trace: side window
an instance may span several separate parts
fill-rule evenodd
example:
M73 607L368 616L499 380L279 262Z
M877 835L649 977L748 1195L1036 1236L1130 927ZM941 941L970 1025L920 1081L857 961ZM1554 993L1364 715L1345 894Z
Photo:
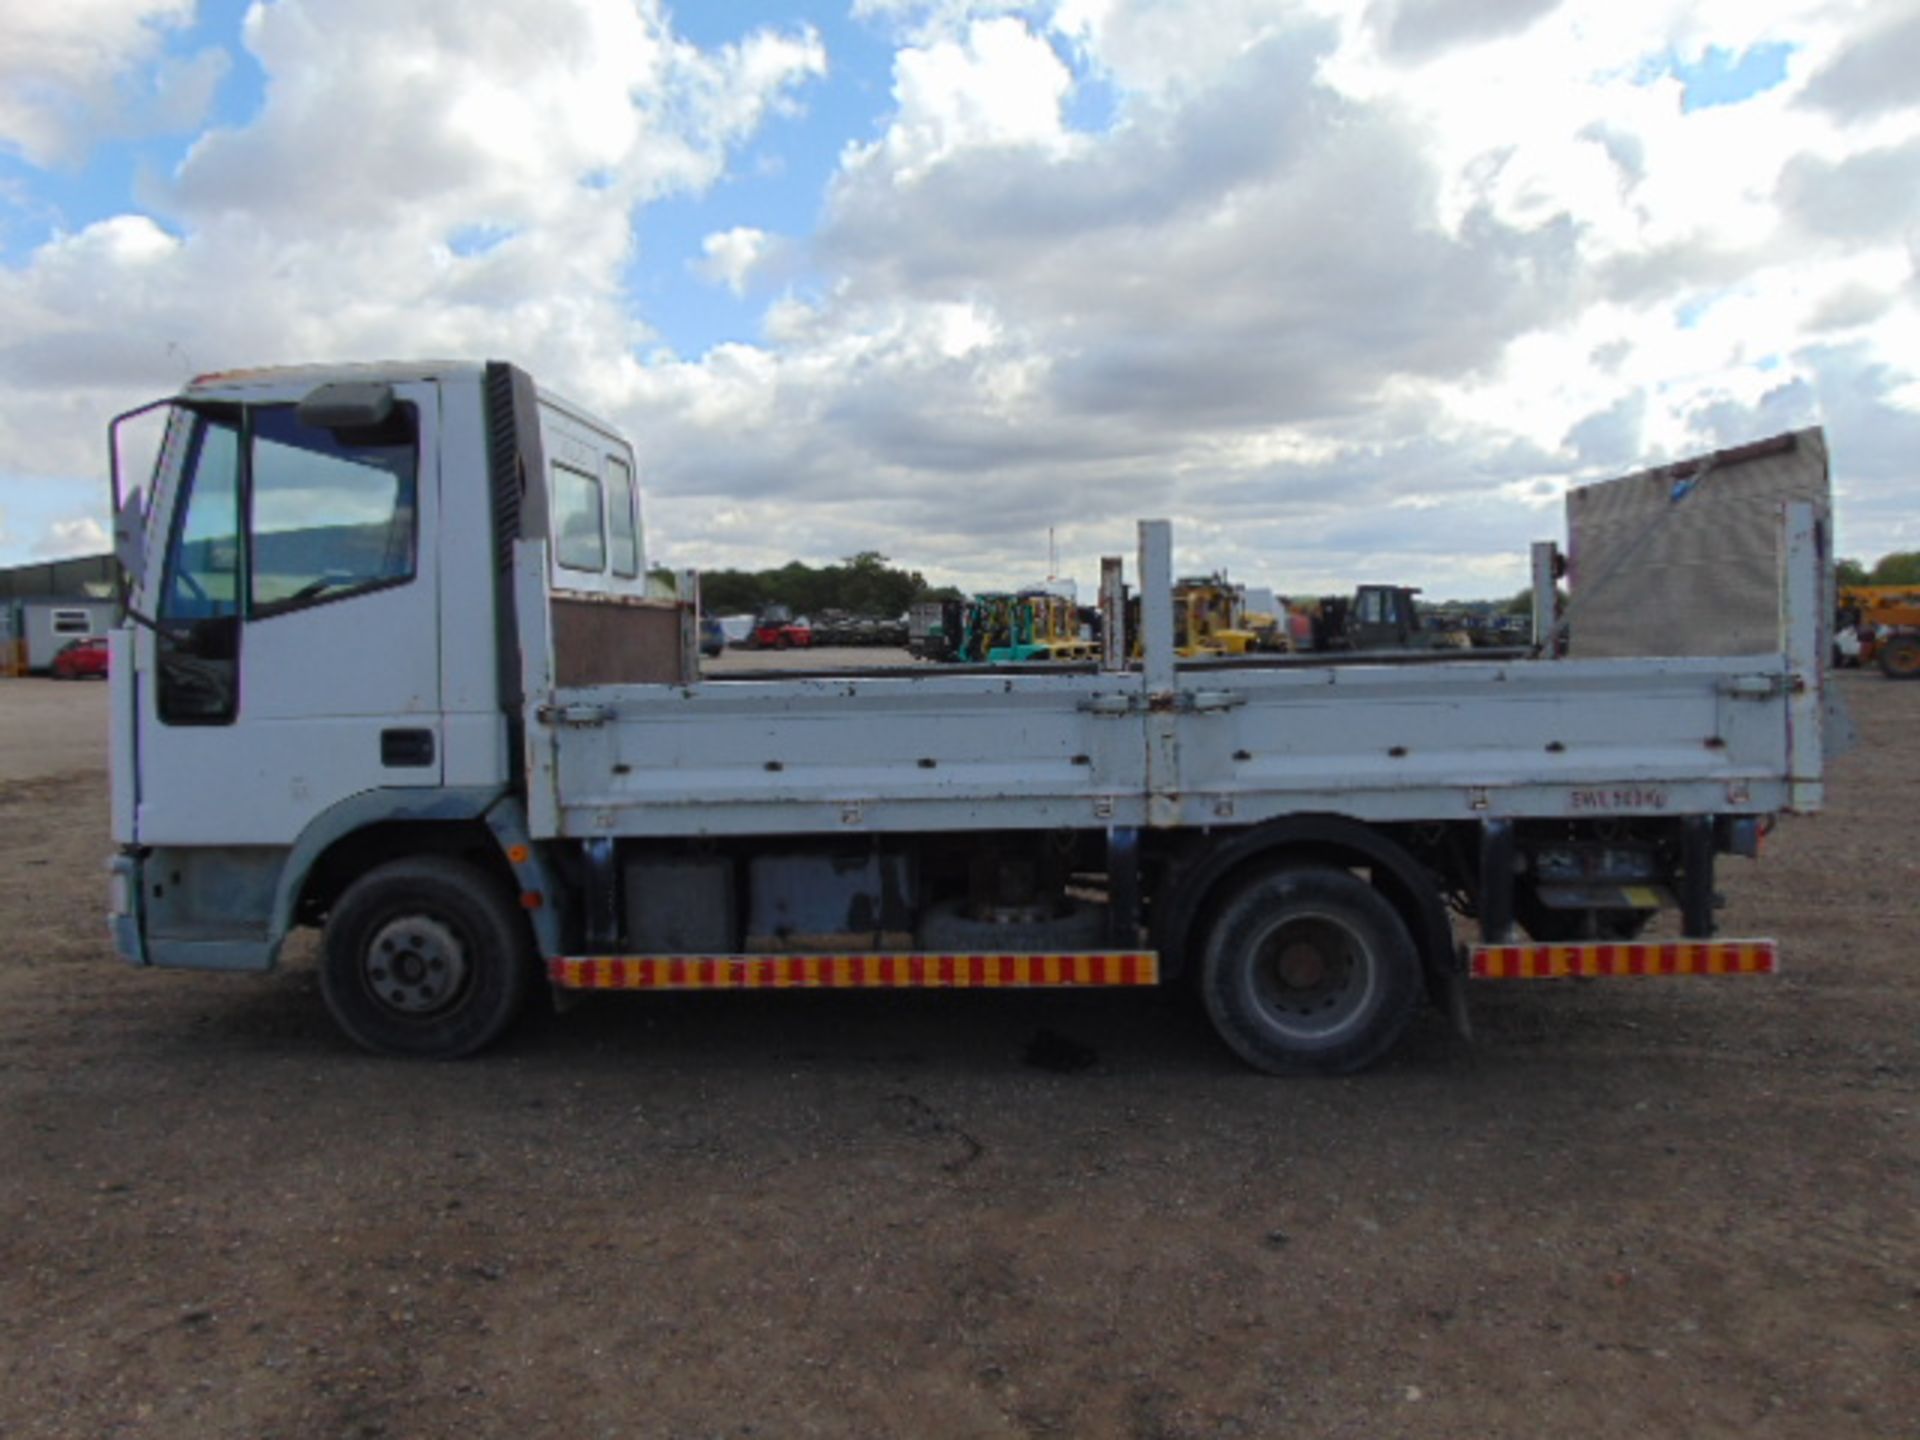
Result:
M232 422L205 416L196 422L184 479L185 495L175 520L158 617L163 620L195 620L237 615L240 552L238 522L238 433Z
M337 432L301 423L292 407L263 408L254 415L251 484L250 616L262 618L321 601L404 582L415 574L417 447L412 406L399 406L377 432Z
M587 472L556 461L552 466L551 499L556 560L564 568L597 573L606 569L607 548L600 480Z
M156 704L162 722L181 725L221 725L233 722L237 710L238 606L242 559L239 523L239 438L234 423L224 417L196 417L181 480L158 607L157 679Z
M1362 624L1379 624L1384 618L1382 611L1382 593L1377 590L1370 590L1363 593L1360 600L1359 615Z
M609 481L610 549L612 574L631 579L638 575L640 551L632 470L623 458L609 456L607 462Z

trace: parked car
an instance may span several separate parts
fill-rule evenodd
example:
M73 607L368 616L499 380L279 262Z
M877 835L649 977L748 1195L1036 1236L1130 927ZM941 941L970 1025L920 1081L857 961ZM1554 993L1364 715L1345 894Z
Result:
M728 642L728 638L719 617L703 614L700 618L699 648L703 657L710 658L718 657L724 650Z
M55 655L50 668L52 679L108 678L108 643L104 637L95 636L78 639L70 642Z

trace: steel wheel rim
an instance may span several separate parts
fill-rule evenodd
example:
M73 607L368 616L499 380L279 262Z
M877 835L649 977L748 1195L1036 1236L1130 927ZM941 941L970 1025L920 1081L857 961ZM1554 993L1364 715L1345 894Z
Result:
M361 981L368 994L386 1010L411 1018L430 1016L450 1008L465 991L472 971L467 949L458 934L443 921L423 915L401 915L383 924L372 934L361 956Z
M1358 929L1341 917L1323 912L1290 915L1265 927L1251 942L1252 963L1248 968L1250 994L1266 1024L1294 1039L1333 1041L1360 1024L1381 984L1372 946Z

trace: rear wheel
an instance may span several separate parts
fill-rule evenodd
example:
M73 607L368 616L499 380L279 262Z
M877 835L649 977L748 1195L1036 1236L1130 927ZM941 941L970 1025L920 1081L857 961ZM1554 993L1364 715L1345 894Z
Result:
M1889 678L1900 679L1920 678L1920 635L1900 635L1884 641L1878 649L1878 663L1883 673Z
M524 917L510 905L499 884L476 865L440 856L421 856L383 864L354 883L335 905L325 930L321 988L332 1017L355 1042L376 1053L415 1058L454 1058L475 1052L499 1037L517 1016L525 1000L533 949Z
M1409 1023L1422 989L1419 956L1405 924L1394 907L1366 882L1348 871L1317 867L1271 869L1246 882L1227 899L1206 934L1199 979L1203 1002L1220 1037L1247 1063L1272 1074L1345 1074L1364 1068L1390 1049Z

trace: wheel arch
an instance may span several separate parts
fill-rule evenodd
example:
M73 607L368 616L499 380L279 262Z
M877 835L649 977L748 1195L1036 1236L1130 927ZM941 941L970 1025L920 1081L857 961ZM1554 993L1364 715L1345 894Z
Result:
M1454 962L1453 932L1439 889L1406 847L1378 829L1343 815L1293 815L1247 830L1219 843L1174 875L1162 904L1156 906L1152 935L1166 975L1173 978L1189 972L1191 954L1209 918L1236 887L1253 872L1283 861L1294 860L1345 869L1365 866L1375 887L1400 915L1414 941L1431 989L1449 972Z
M422 790L376 790L349 797L314 818L291 848L282 869L274 903L273 932L276 944L296 925L317 923L350 884L376 866L408 854L437 854L473 859L512 884L512 874L485 816L502 792L492 788Z

